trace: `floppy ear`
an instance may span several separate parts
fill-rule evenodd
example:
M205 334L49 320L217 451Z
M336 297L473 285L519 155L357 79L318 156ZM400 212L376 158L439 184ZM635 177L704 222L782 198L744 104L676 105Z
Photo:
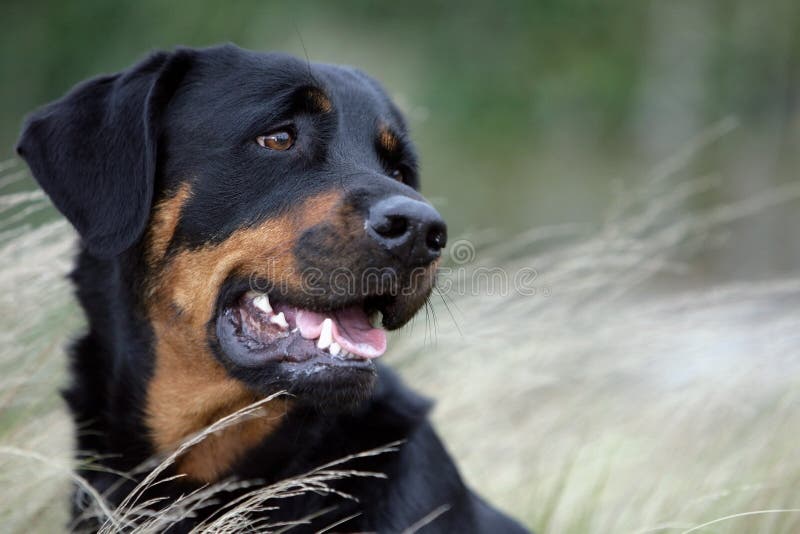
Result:
M156 53L129 69L113 75L94 78L77 85L68 94L36 111L27 119L17 146L17 152L28 164L34 177L58 209L78 231L86 248L97 256L107 258L124 251L139 239L147 222L153 198L160 119L166 105L190 64L190 51L184 49L173 53Z

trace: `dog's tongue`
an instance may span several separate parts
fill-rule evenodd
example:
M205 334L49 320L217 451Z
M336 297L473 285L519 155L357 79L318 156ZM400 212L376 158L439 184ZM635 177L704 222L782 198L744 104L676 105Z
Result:
M386 349L386 332L382 329L372 327L365 312L360 308L355 306L327 314L322 314L306 310L299 310L295 316L296 325L303 337L307 339L317 339L320 335L323 321L327 318L332 319L333 326L332 330L333 338L344 350L365 358L376 358L382 355Z

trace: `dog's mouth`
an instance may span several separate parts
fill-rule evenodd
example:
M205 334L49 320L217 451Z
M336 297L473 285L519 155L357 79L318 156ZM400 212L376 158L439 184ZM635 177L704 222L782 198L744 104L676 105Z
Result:
M292 394L297 402L313 405L324 410L344 410L354 408L367 398L375 383L377 371L374 361L386 351L388 330L400 328L408 322L426 302L432 290L433 278L431 274L413 287L415 291L400 290L391 291L382 286L375 288L358 288L343 294L332 285L328 292L289 291L280 286L269 284L267 280L232 278L221 287L214 316L207 324L208 339L213 351L232 377L242 381L255 391L266 394L284 390ZM270 287L268 291L253 290L261 287Z
M353 303L327 311L317 311L302 308L270 299L268 294L250 290L236 297L229 303L221 307L216 322L217 339L226 356L237 365L249 367L259 367L269 363L310 364L308 363L336 366L372 367L372 360L382 355L386 349L386 330L372 325L380 313L366 301Z

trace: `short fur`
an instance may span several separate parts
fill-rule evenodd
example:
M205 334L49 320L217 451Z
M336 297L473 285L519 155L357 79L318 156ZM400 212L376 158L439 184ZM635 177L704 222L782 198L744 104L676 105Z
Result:
M390 268L400 280L422 279L420 286L401 297L382 286L352 288L365 305L382 312L385 328L399 328L413 316L430 295L437 261L414 264L379 246L364 232L364 219L378 200L398 195L420 201L415 156L401 115L377 83L356 69L307 63L286 55L253 53L229 46L156 53L123 72L86 81L28 118L17 148L38 182L80 234L80 250L72 276L89 329L71 348L71 383L64 394L77 426L77 450L98 460L107 471L83 470L79 473L116 506L146 473L126 479L114 473L129 472L154 455L165 454L212 422L276 391L287 390L291 395L267 403L264 418L252 419L212 437L190 451L166 475L185 475L151 488L144 498L163 496L169 502L203 484L230 477L269 484L351 454L402 441L399 451L352 461L347 468L385 473L387 479L353 478L332 483L358 500L308 493L282 501L280 509L264 512L274 522L300 519L312 513L328 510L297 531L314 531L354 514L338 531L400 532L442 506L447 510L423 530L427 532L525 532L521 526L490 507L466 487L428 421L429 403L405 387L386 367L330 368L309 378L276 361L257 367L241 366L222 349L214 327L222 307L254 282L267 283L287 303L322 311L352 305L353 297L309 290L302 274L310 269L323 275L313 283L324 288L338 267L354 273ZM279 128L292 132L295 146L284 152L266 150L252 140ZM170 529L182 533L238 496L233 490ZM77 491L73 512L77 519L86 503Z

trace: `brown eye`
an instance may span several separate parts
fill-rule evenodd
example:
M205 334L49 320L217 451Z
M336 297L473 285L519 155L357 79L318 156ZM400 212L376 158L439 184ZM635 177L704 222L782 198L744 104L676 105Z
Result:
M294 136L288 131L284 130L280 130L267 135L258 136L255 141L262 147L278 151L285 151L292 147L294 142Z
M402 170L398 168L394 168L390 173L390 176L394 179L402 183L404 183L405 178L404 174Z

